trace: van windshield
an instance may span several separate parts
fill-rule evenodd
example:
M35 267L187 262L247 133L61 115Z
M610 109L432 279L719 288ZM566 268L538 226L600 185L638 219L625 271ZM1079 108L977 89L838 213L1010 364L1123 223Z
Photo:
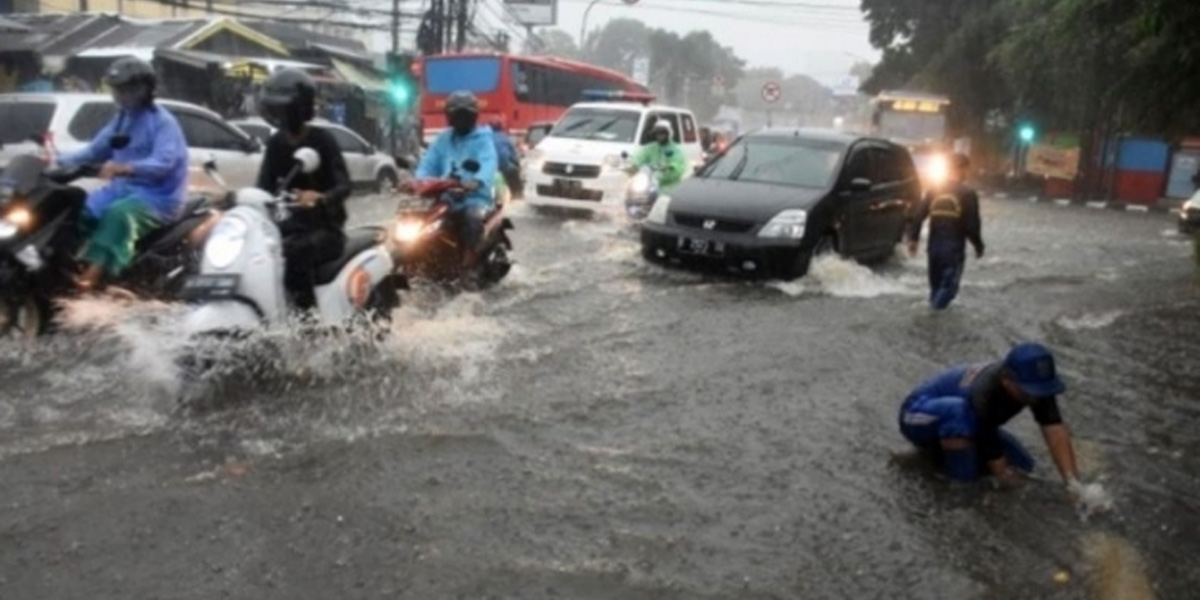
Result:
M552 137L622 143L631 143L635 141L641 116L640 112L627 110L594 108L581 108L570 110L561 118L548 135Z

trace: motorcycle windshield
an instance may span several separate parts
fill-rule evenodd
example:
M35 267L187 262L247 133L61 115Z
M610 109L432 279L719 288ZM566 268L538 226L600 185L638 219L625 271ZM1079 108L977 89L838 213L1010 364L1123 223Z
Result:
M45 167L44 163L39 157L31 155L22 155L13 158L0 176L0 202L5 202L13 196L26 196L31 194L37 186Z

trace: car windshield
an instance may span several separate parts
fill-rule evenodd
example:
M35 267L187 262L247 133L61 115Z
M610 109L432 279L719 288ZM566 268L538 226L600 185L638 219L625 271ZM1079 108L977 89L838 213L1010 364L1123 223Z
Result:
M744 138L717 159L702 176L708 179L719 179L813 188L827 188L833 183L846 145L836 142L823 142L815 140L766 136L760 137Z
M589 108L569 110L547 135L554 137L573 139L596 140L610 142L629 143L635 140L641 113L635 111L610 109Z

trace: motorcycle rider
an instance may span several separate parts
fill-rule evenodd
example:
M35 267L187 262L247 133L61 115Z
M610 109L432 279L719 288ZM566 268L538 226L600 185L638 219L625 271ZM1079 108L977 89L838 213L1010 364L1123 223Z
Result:
M285 261L285 283L298 309L315 307L315 270L320 264L334 260L343 252L346 241L343 227L348 217L343 203L351 194L351 181L342 152L333 136L326 130L308 125L315 115L316 85L302 70L288 68L276 71L264 84L259 104L261 116L277 130L267 142L256 186L274 195L282 192L280 186L295 167L294 152L301 147L312 148L320 157L320 168L311 174L297 173L288 185L296 200L302 207L278 225L282 236Z
M660 118L652 127L653 140L640 148L632 162L633 170L647 166L656 171L658 175L659 191L663 194L669 194L681 181L687 168L686 158L680 145L672 141L672 129L669 122Z
M514 197L520 198L522 189L520 177L520 160L519 153L515 144L504 128L503 124L495 120L491 125L495 141L499 171L503 177L504 182Z
M444 110L449 127L438 135L426 151L414 175L416 179L459 177L467 193L453 202L450 213L459 221L463 268L468 274L477 261L478 248L482 240L485 216L494 208L493 186L498 168L496 146L490 127L477 124L479 108L477 98L468 91L457 91L448 96ZM478 169L472 172L463 167L469 160L478 163Z
M58 162L65 167L102 163L98 177L112 182L88 194L80 228L86 239L82 257L86 266L75 282L83 292L95 289L105 275L113 277L120 275L133 259L136 242L155 227L176 218L184 204L188 175L188 146L177 120L171 113L153 102L158 77L150 64L133 56L116 60L107 70L105 80L119 109L110 122L101 129L86 147L60 157Z

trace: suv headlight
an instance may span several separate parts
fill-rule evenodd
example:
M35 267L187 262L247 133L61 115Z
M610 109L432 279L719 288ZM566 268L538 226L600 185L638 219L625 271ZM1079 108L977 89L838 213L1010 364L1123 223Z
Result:
M1181 209L1183 212L1200 211L1200 202L1197 202L1197 198L1193 198L1188 200L1182 205Z
M800 239L804 236L807 218L807 212L799 209L789 209L781 212L769 221L760 231L757 236L767 238Z
M646 217L646 221L655 224L665 224L671 199L670 195L660 194L654 204L650 212Z
M245 243L248 227L244 221L236 218L227 218L221 220L214 229L205 248L205 255L208 262L217 269L223 269L231 265L241 253Z

